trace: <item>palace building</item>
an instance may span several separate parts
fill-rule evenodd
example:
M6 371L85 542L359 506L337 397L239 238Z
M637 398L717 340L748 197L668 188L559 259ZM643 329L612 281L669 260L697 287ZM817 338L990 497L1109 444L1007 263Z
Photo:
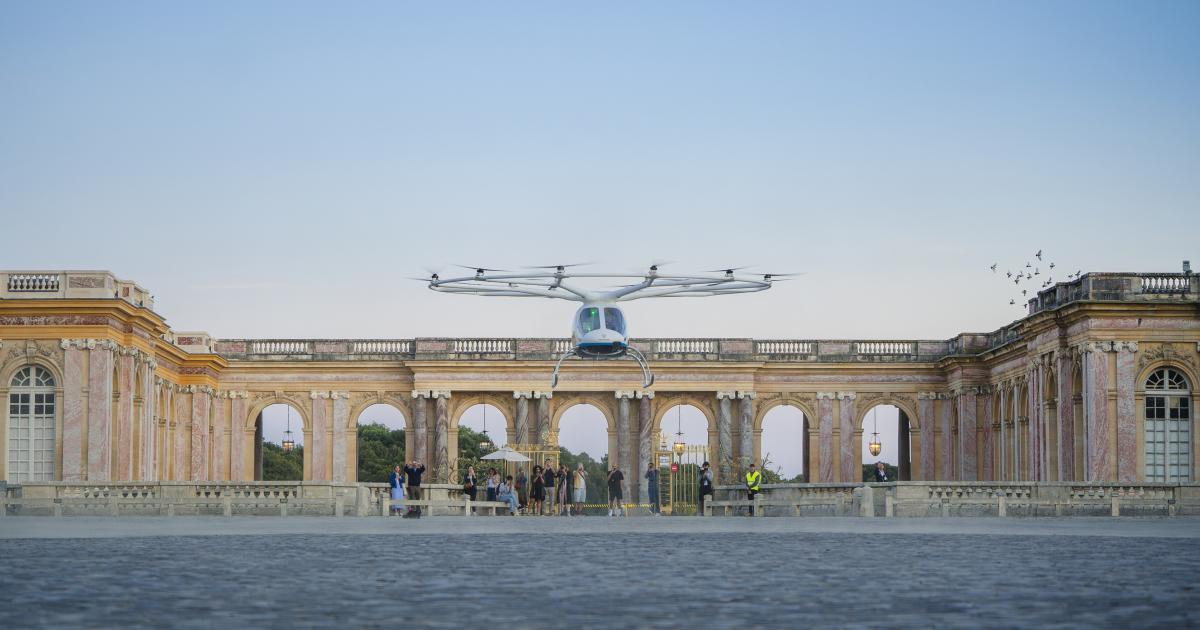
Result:
M815 482L852 482L861 480L863 419L878 404L900 408L899 465L901 480L1002 481L1193 482L1198 441L1194 418L1200 372L1200 281L1185 265L1184 273L1089 273L1038 292L1023 318L1001 329L932 340L688 339L634 339L657 375L653 388L642 390L639 369L629 361L568 363L558 388L549 390L551 369L570 340L553 338L223 339L170 329L147 290L104 271L0 272L0 394L7 402L0 414L0 479L8 482L251 481L258 475L263 408L280 402L293 406L303 436L305 481L356 482L356 428L363 410L378 403L393 406L404 416L408 457L425 460L436 482L454 482L460 417L467 408L483 402L502 410L509 443L554 446L562 413L576 404L592 404L607 418L610 454L627 471L643 470L653 456L666 411L682 403L701 409L708 422L708 450L725 480L762 456L762 417L778 405L790 405L803 411L805 479Z

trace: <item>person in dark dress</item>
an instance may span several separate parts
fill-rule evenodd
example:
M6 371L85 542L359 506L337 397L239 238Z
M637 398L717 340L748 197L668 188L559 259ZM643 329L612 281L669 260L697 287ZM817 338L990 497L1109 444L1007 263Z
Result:
M555 494L555 483L556 475L554 469L554 464L552 461L547 464L543 470L543 481L546 493L545 502L545 508L548 513L553 514L556 499Z
M886 466L882 461L876 463L876 467L874 470L874 480L877 482L885 482L890 481L889 477L887 473Z
M648 488L648 497L651 513L657 515L661 514L661 508L659 494L659 471L652 461L648 466L645 476Z
M542 467L539 465L533 467L532 476L532 486L529 497L529 513L535 515L540 515L545 498L545 479Z
M416 501L421 499L421 484L422 476L427 468L418 460L413 460L410 464L403 469L407 480L407 498L411 501ZM405 516L410 516L419 517L420 513L420 506L411 506Z
M609 513L610 517L615 515L620 516L624 516L623 499L623 486L624 476L622 471L615 465L608 475Z

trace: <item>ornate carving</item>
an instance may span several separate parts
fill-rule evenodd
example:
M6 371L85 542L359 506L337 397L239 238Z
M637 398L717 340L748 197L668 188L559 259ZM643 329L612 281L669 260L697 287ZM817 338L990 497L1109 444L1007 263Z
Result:
M1159 346L1147 349L1140 354L1138 365L1139 371L1143 369L1150 364L1159 361L1183 363L1195 370L1196 366L1195 359L1191 356L1182 354L1176 351L1171 344L1160 344Z

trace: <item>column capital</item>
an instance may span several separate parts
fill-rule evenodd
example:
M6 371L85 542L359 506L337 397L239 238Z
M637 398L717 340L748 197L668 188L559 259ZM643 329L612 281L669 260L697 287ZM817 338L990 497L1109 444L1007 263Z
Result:
M752 391L736 391L737 398L742 399L749 399L753 400L756 396L756 392Z
M736 398L736 391L717 391L716 396L718 400L727 399L732 399Z
M837 392L836 396L839 400L844 399L853 400L857 397L855 392Z
M1113 349L1117 352L1127 352L1136 353L1138 350L1138 341L1118 341L1113 343Z
M534 391L530 393L534 399L551 399L554 393L550 391Z
M636 391L635 394L636 398L641 399L645 398L646 399L654 399L655 393L651 391Z
M1089 353L1099 353L1108 352L1113 350L1113 342L1109 341L1089 341L1081 343L1077 346L1080 353L1086 354Z
M613 393L617 399L631 399L635 397L635 390L618 390Z
M818 400L827 399L832 399L836 397L836 394L832 392L817 392L816 396Z
M440 398L449 399L452 393L450 390L430 390L430 397L435 399Z
M319 399L330 399L330 392L324 391L319 391L313 390L310 394L310 398L314 400Z
M514 391L513 394L514 399L528 399L532 397L532 392L526 391Z
M333 399L349 399L350 395L349 392L330 391L330 397Z
M431 398L431 390L413 390L411 393L412 398Z

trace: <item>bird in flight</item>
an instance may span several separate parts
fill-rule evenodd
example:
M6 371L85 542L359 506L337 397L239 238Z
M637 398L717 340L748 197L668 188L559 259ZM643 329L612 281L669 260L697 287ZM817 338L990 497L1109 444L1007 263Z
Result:
M1055 267L1055 263L1054 262L1050 262L1052 263L1049 263L1049 268L1052 269Z
M1042 260L1043 251L1039 249L1035 255L1038 260Z
M994 273L996 273L997 269L997 263L992 263L994 264L990 266L991 271Z
M1013 275L1011 271L1006 271L1006 275L1008 278L1012 278Z

